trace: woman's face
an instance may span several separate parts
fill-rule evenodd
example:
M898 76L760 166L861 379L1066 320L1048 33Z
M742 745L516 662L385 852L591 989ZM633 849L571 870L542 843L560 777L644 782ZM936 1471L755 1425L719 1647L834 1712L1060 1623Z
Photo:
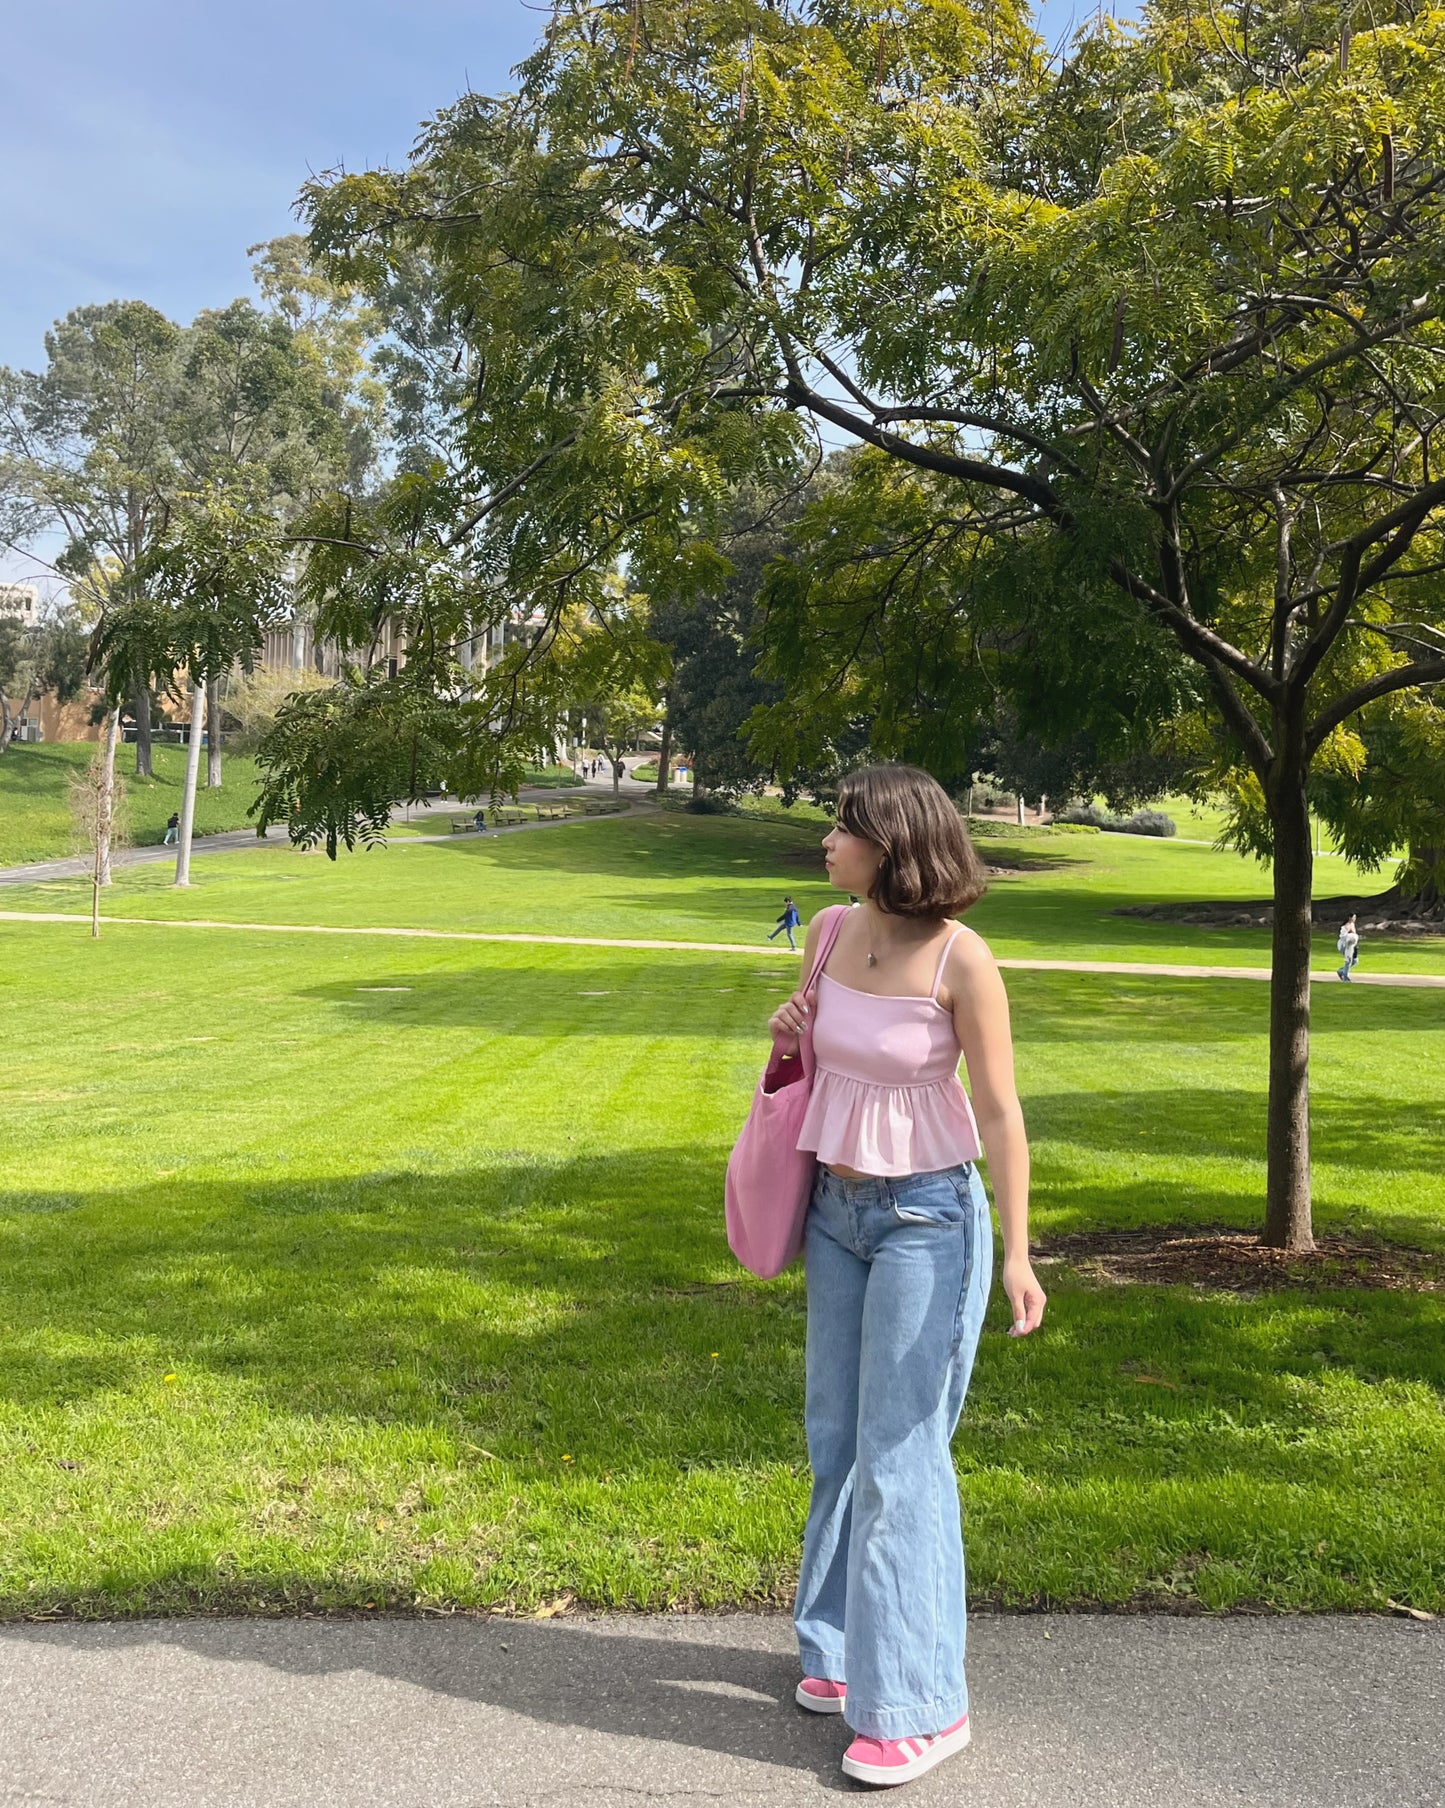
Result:
M883 858L882 849L861 837L852 834L840 824L835 824L823 841L826 866L831 885L862 898L869 895Z

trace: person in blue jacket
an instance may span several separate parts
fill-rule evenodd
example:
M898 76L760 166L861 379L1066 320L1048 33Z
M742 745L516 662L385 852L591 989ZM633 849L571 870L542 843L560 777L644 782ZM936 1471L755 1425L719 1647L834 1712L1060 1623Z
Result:
M784 911L777 921L777 926L768 938L771 942L780 933L786 932L790 949L797 950L793 930L801 925L801 918L792 898L789 896L784 898Z

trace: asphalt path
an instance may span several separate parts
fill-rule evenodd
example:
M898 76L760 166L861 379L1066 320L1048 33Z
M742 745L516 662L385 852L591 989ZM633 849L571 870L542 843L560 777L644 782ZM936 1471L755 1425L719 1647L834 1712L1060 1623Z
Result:
M777 1616L506 1620L476 1618L151 1621L0 1626L0 1803L109 1808L524 1808L573 1803L605 1808L726 1802L736 1808L796 1808L866 1791L837 1770L848 1735L836 1719L805 1715L791 1703L797 1672L789 1625ZM1445 1792L1445 1626L1389 1618L1205 1618L975 1616L968 1632L974 1744L904 1792L908 1804L1012 1808L1440 1808Z

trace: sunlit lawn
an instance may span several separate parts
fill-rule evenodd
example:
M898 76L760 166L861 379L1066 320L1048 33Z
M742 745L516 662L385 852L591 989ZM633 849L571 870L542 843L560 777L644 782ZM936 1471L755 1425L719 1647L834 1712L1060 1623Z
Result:
M799 1276L755 1284L731 1263L721 1225L721 1170L762 1054L762 1022L797 968L776 946L752 956L116 927L97 945L69 925L0 923L0 1007L12 1032L0 1098L0 1606L11 1612L349 1604L725 1603L787 1596L805 1504ZM958 1447L975 1593L1011 1602L1180 1598L1312 1607L1444 1606L1445 1301L1439 1293L1299 1292L1240 1298L1183 1288L1093 1286L1053 1264L1047 1329L1023 1346L1006 1337L996 1299ZM1261 1195L1266 988L1256 983L1011 975L1041 1232L1142 1224L1254 1224ZM204 860L185 899L130 874L115 901L139 912L730 939L765 928L781 880L809 911L823 898L788 831L686 817L676 825L627 819L461 846L411 847L337 863L278 851ZM1315 1097L1319 1223L1445 1248L1445 1002L1437 992L1319 989ZM984 907L1001 948L1118 947L1103 911L1141 872L1153 887L1228 871L1206 850L1136 849L1092 836L1086 862L1001 881Z

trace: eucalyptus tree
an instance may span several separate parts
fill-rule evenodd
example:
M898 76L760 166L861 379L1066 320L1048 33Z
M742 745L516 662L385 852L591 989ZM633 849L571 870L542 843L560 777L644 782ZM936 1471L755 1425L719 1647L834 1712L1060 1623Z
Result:
M0 540L31 553L58 535L54 566L89 612L101 619L123 604L128 620L103 638L125 667L99 676L111 700L129 705L135 720L137 773L150 775L150 695L165 663L170 636L153 598L140 607L136 573L161 550L188 498L220 485L259 497L283 526L318 493L365 474L375 460L377 396L364 362L365 322L345 294L320 278L308 279L319 294L304 307L293 298L308 280L293 240L258 249L264 309L242 300L202 313L185 329L140 301L74 309L46 335L46 368L37 372L0 369ZM155 640L143 643L139 630L150 623Z
M307 191L313 243L346 278L379 288L401 257L426 257L474 374L455 489L459 521L490 515L489 553L535 595L554 557L576 570L622 552L643 589L715 508L720 481L797 454L808 422L920 475L980 562L1048 561L1076 602L1055 624L1088 638L1098 616L1117 617L1168 683L1196 693L1203 734L1229 744L1273 857L1275 906L1265 1236L1277 1245L1308 1248L1309 773L1350 757L1349 723L1371 703L1445 678L1445 655L1410 624L1440 625L1445 489L1437 450L1445 270L1445 15L1403 5L1376 28L1367 9L1270 0L1159 0L1135 26L1102 22L1051 63L1017 4L945 5L932 0L558 0L514 96L462 98L425 129L409 168L327 179ZM804 660L794 711L810 696Z
M142 302L115 302L73 310L46 335L47 364L41 373L0 368L0 537L11 548L31 552L51 534L62 537L55 568L98 614L129 585L130 576L159 533L180 476L172 432L180 394L181 329ZM145 656L133 645L137 658L125 674L135 722L137 774L150 775L150 677Z

